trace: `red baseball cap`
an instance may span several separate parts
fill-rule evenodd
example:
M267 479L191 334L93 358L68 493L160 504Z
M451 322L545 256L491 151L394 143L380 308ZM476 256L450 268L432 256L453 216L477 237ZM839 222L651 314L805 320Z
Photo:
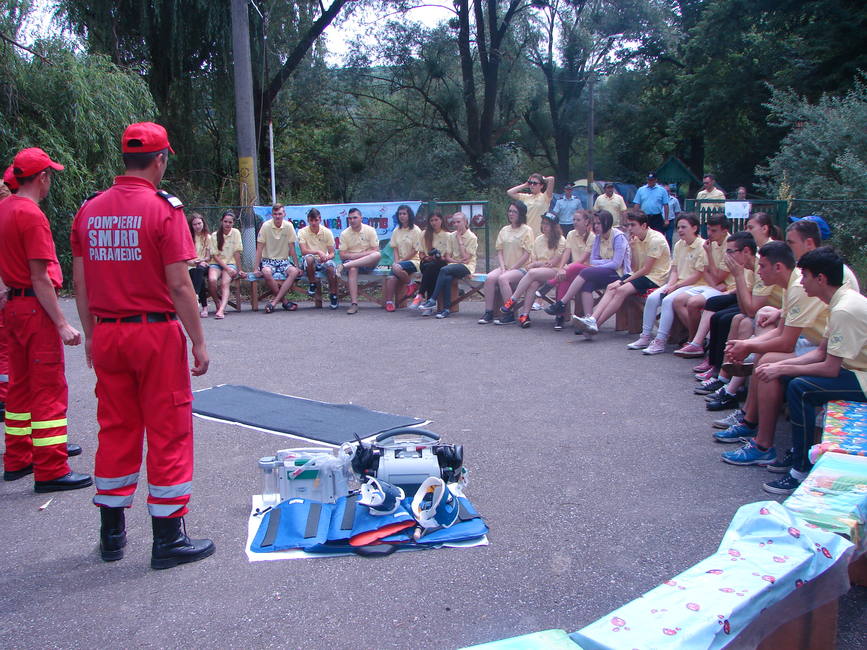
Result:
M3 181L11 191L17 191L19 188L19 184L16 178L15 178L12 165L10 165L5 171L3 175Z
M64 166L55 162L40 148L29 148L21 150L14 158L12 166L14 176L20 178L26 178L34 175L44 170L49 167L56 170L63 170Z
M129 125L125 130L122 136L122 153L150 153L160 151L167 148L173 154L175 153L169 142L166 130L163 126L152 122L142 122Z

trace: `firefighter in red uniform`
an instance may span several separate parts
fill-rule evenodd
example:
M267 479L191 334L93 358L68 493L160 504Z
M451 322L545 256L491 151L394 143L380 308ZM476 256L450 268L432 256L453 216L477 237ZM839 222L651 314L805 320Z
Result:
M71 235L76 300L85 336L87 361L96 371L97 418L99 425L99 442L95 460L96 503L101 513L100 548L104 561L121 560L126 541L124 509L130 507L138 481L145 430L147 434L148 507L153 525L152 568L163 569L209 557L215 550L212 540L188 538L182 524L190 496L193 468L192 394L184 328L192 340L193 376L207 372L208 358L199 313L186 262L196 256L180 200L156 189L163 177L171 149L164 127L149 122L130 125L120 140L126 173L115 178L114 186L84 202L74 220Z
M91 476L71 471L67 461L67 386L64 374L63 345L79 345L81 334L68 323L59 306L56 292L62 285L62 277L48 221L38 205L49 193L53 170L62 170L63 166L55 162L41 149L29 148L18 152L13 161L13 171L19 192L0 202L0 276L8 289L4 316L9 358L10 380L6 402L4 480L13 481L34 472L36 493L84 488L92 484Z

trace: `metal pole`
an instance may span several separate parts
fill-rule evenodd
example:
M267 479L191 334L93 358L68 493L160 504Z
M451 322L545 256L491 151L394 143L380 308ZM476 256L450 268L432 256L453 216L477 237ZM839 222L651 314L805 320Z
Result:
M258 202L258 167L253 98L253 90L247 0L231 0L232 38L233 45L236 129L238 152L240 203L242 216L244 243L244 261L249 266L252 262L252 253L255 246L255 221L252 207ZM248 245L251 233L253 241Z
M588 195L592 194L592 185L594 181L594 130L594 76L591 71L588 82L589 98L588 142L588 160L587 187Z
M276 195L276 179L275 175L274 152L273 122L269 120L269 141L270 163L271 191L272 205L277 204Z

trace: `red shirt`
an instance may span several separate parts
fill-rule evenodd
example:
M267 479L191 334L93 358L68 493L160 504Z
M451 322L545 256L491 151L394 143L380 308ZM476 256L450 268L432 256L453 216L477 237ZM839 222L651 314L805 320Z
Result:
M92 315L106 317L119 317L148 312L173 312L174 308L167 285L165 271L165 265L193 259L197 256L182 207L176 208L156 193L156 188L146 180L131 176L118 176L111 188L84 203L76 215L72 225L71 240L73 257L82 257L89 305Z
M37 204L28 198L13 195L0 202L0 275L7 286L17 288L32 288L32 283L29 265L29 260L44 260L48 262L47 268L49 277L55 288L61 288L63 279L50 229L49 222Z

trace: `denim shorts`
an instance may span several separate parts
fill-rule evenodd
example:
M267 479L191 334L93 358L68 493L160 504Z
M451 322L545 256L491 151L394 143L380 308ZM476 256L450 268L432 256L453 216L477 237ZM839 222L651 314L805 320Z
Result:
M418 270L415 263L410 261L403 261L395 263L399 266L406 272L410 274L416 273Z
M211 263L210 265L209 263L209 268L213 268L222 270L222 268L219 264ZM234 264L227 264L228 267L232 269L237 271L238 270L236 265Z

